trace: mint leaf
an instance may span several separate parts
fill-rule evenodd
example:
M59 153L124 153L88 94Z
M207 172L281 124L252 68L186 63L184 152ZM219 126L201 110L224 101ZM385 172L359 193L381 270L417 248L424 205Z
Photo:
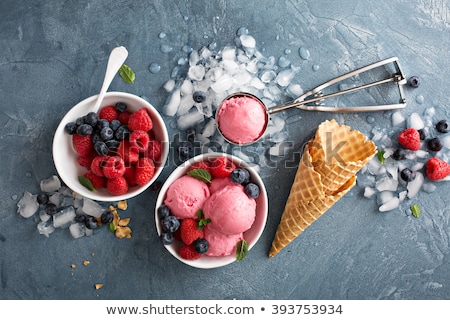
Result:
M210 183L211 181L211 175L207 170L198 168L200 169L194 169L187 172L188 175L206 183Z
M108 224L108 230L112 233L116 232L115 231L115 227L113 222L112 222Z
M199 230L203 230L203 229L207 224L211 222L211 220L209 219L202 219L198 222L197 226Z
M82 186L86 187L88 190L92 191L96 191L96 190L93 185L91 181L87 178L79 174L78 179Z
M237 261L241 261L244 259L248 252L248 243L243 239L237 243L236 250L236 259Z
M377 157L381 164L385 164L384 163L386 159L384 157L385 151L383 150L379 150L377 156Z
M410 209L412 213L412 214L415 218L419 218L420 214L420 208L418 204L415 204L411 206Z
M198 219L202 219L203 217L203 210L201 209L200 208L197 212L197 217Z
M125 64L124 64L120 67L119 72L119 74L125 83L133 84L135 79L135 73L130 67Z

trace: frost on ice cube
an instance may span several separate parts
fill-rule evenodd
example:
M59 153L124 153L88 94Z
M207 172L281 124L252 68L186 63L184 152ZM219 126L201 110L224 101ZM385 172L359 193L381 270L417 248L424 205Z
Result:
M85 198L83 200L83 205L82 210L85 214L99 218L100 218L102 214L105 210L104 209L101 205L91 199Z
M39 233L46 236L47 237L49 237L49 234L53 233L55 230L55 228L51 221L51 220L47 221L40 221L42 222L38 223L37 228Z
M56 228L65 228L69 227L72 222L73 222L76 215L75 208L71 206L66 208L65 208L56 213L53 217L53 226Z
M42 180L40 183L40 187L42 192L44 192L51 193L56 191L61 188L61 182L59 178L55 175L53 175L53 176L47 179Z
M73 238L76 239L85 236L86 232L86 226L80 223L74 223L69 226L69 230Z
M21 216L25 218L29 218L35 214L39 208L39 204L37 201L37 195L34 195L27 191L25 191L22 197L17 204L17 208L18 207L17 211Z

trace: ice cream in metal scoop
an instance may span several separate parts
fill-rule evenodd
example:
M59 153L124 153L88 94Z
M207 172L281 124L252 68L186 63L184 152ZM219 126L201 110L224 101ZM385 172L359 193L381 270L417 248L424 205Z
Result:
M241 145L246 145L254 143L263 136L268 124L270 114L286 110L295 107L303 110L327 112L364 112L399 109L406 107L406 101L402 86L407 82L405 76L400 68L397 57L392 57L366 66L347 73L331 80L305 93L292 101L268 109L259 98L249 93L239 92L230 95L223 100L217 111L216 116L216 120L219 132L223 135L226 140L234 144ZM345 107L325 106L321 104L323 100L374 86L385 84L392 83L397 84L400 97L398 103L367 106L349 107ZM326 94L322 92L325 88L357 75L381 67L387 68L390 64L394 66L388 76L382 79L358 86Z

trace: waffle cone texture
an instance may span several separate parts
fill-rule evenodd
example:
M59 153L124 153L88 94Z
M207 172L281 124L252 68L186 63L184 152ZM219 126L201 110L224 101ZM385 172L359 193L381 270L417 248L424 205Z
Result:
M290 243L349 191L356 184L356 173L370 161L376 152L376 145L360 132L344 125L340 125L333 119L320 124L313 139L306 144L297 170L296 175L269 253L271 259Z

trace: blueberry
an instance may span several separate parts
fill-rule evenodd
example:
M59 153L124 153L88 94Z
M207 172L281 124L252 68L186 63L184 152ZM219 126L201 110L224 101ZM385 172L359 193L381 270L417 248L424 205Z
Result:
M91 136L91 140L94 145L96 145L94 144L100 141L103 141L99 132L94 132Z
M119 148L120 142L116 140L112 139L112 140L105 141L106 147L107 145L108 150L117 150Z
M94 112L89 112L84 118L84 123L87 124L91 125L93 127L97 124L98 120L98 117L96 113Z
M107 145L103 141L99 141L94 144L94 149L97 153L99 155L107 155L109 150L108 149Z
M203 254L207 252L209 248L209 244L207 240L201 238L194 240L194 248L198 253Z
M178 152L181 159L184 160L188 159L192 153L193 149L193 146L191 142L189 141L181 141L179 144L178 148Z
M76 215L74 219L75 221L76 222L84 224L86 220L87 216L83 214L79 215Z
M406 153L404 149L397 149L393 154L393 156L392 154L393 159L398 160L404 160L406 157Z
M424 129L419 129L418 132L419 132L420 140L422 140L422 141L426 139L427 138L427 134Z
M120 128L119 126L115 132L115 138L118 140L122 140L128 137L130 133L130 132L129 128L125 125L121 125Z
M251 198L256 198L259 196L260 192L259 186L253 183L248 183L245 187L245 191L247 195Z
M165 205L161 205L157 210L158 215L159 219L163 220L164 219L168 216L170 215L170 209Z
M47 203L45 207L45 211L47 214L52 216L52 215L56 214L57 210L57 208L55 204L51 203Z
M87 228L92 230L98 227L98 224L96 220L93 216L86 216L85 222L84 223L86 227Z
M84 117L80 117L78 118L77 118L75 123L76 123L77 126L79 126L85 123L84 121Z
M91 125L87 124L83 124L79 126L78 125L76 133L81 136L85 136L89 135L93 133L93 127Z
M432 138L427 141L427 145L429 149L429 150L433 151L437 151L436 152L441 150L443 146L442 145L439 138Z
M241 168L240 168L233 170L231 173L231 180L236 183L243 184L247 184L250 180L250 174L248 170Z
M410 169L408 168L406 168L402 170L400 174L401 177L404 181L409 182L414 180L416 176L416 173Z
M101 216L101 220L102 224L106 225L107 224L111 223L113 221L114 217L113 213L110 211L104 211Z
M166 217L165 217L163 221L162 222L162 227L163 231L171 233L175 232L179 228L180 224L179 220L175 217L171 215Z
M206 93L202 91L195 91L193 94L193 100L198 103L201 103L205 101L206 99Z
M115 106L116 110L119 112L125 112L123 111L127 110L127 105L125 103L121 102L117 102Z
M110 128L115 131L122 125L120 121L116 119L112 120L109 124Z
M196 130L194 128L190 128L186 130L186 135L187 141L193 142L195 139L196 134Z
M37 202L42 205L46 205L48 202L49 198L47 194L47 193L44 192L37 195Z
M169 245L173 243L174 239L173 233L167 232L163 232L162 234L161 232L160 238L163 244L165 245Z
M112 128L108 127L105 127L101 129L100 134L101 138L105 141L110 140L114 137L114 132Z
M102 128L106 127L109 127L109 122L105 119L99 119L95 127L99 132Z
M409 79L408 77L407 84L410 86L414 88L418 88L420 85L420 80L418 76L411 76Z
M70 122L66 124L64 128L65 132L71 135L75 134L78 126L77 125L75 122Z
M450 132L450 126L447 120L441 120L436 124L436 128L438 132L442 133L446 133Z

